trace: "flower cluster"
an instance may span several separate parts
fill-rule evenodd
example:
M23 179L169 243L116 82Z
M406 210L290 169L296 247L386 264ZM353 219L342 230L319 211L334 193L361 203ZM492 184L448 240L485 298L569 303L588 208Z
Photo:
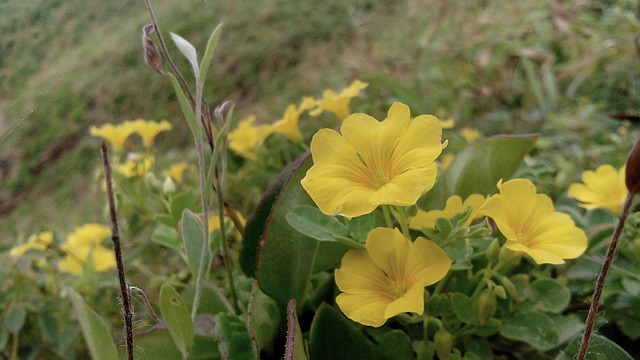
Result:
M250 116L240 121L234 130L229 133L229 147L237 154L251 160L256 160L257 156L255 152L256 147L260 146L271 134L281 134L297 144L303 144L304 138L299 126L299 118L303 113L308 111L311 116L316 116L324 112L331 112L342 120L350 114L349 105L352 98L357 96L361 90L366 88L369 84L356 80L350 86L339 93L329 90L325 91L322 98L304 97L299 105L290 104L281 118L277 120L272 124L255 124L256 120L255 116Z
M116 154L121 154L125 147L125 143L129 136L135 133L139 135L146 150L145 153L139 153L133 152L128 154L126 159L123 163L116 165L116 170L125 177L132 177L143 176L149 171L155 160L150 150L157 135L161 132L169 130L173 127L167 120L157 121L138 119L125 121L116 125L108 123L100 127L90 127L90 135L103 138L109 142Z

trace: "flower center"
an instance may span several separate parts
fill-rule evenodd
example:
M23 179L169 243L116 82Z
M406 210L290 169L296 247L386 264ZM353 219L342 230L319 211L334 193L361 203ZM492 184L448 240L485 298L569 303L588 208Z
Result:
M405 284L399 281L395 281L391 280L389 284L389 291L391 295L394 299L396 299L402 296L406 293L406 289Z
M377 171L379 172L376 172L373 178L373 182L376 189L378 189L385 185L389 182L389 177L382 173L383 172Z

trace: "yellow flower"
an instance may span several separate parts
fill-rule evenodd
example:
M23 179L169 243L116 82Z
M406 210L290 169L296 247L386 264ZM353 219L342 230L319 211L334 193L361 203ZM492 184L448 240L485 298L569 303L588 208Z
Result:
M149 155L141 157L137 154L130 154L127 160L123 163L117 166L117 170L123 175L128 178L138 176L142 176L148 172L152 166L154 162L154 155Z
M268 125L262 125L256 126L252 124L255 122L255 116L249 116L240 122L236 128L228 134L229 147L238 154L244 157L253 160L257 159L257 155L253 152L254 148L262 144L267 137L271 134L272 128Z
M580 203L578 205L588 210L598 208L603 208L607 209L617 216L620 215L622 205L627 195L628 191L625 184L625 165L618 171L611 165L606 164L600 166L594 171L587 170L582 173L582 179L583 183L575 183L570 186L568 190L568 196L577 199Z
M303 142L303 137L298 126L298 121L301 114L305 111L315 106L316 103L314 99L310 97L305 97L299 107L293 104L288 106L283 117L275 122L272 126L272 132L281 134L296 142Z
M139 134L143 141L143 145L147 148L151 147L153 143L155 138L160 132L169 130L173 127L167 120L163 120L159 122L153 121L152 120L137 119L131 122L131 124L135 132Z
M124 148L124 142L135 130L131 122L125 122L119 125L115 125L108 123L99 128L91 126L90 131L90 135L97 137L101 137L108 141L114 149L115 152L117 153L121 152Z
M114 252L108 249L101 244L103 240L109 237L111 233L110 227L101 224L93 223L89 223L76 228L69 234L66 240L60 247L67 255L57 263L60 270L74 274L79 274L82 272L84 265L89 259L91 253L94 266L94 270L98 272L107 270L116 267L115 261Z
M89 261L89 255L92 254L92 258L94 271L99 272L105 271L116 267L115 257L114 252L101 245L95 245L91 246L83 246L76 248L66 250L67 254L58 263L58 268L62 271L77 275L82 273L85 263Z
M420 229L423 227L435 228L436 218L445 218L449 219L455 215L463 211L470 206L472 209L471 214L463 226L469 226L473 220L481 217L476 211L485 203L486 199L484 196L477 194L472 194L463 202L460 196L454 195L447 199L445 207L443 210L437 210L425 211L419 209L417 214L411 221L409 227L416 229Z
M460 129L460 134L467 142L471 142L476 139L482 136L482 133L478 130L473 128L467 127L462 127L464 128Z
M440 124L442 129L451 129L455 127L455 119L452 117L450 117L445 120L440 120Z
M325 90L323 93L323 98L317 101L317 106L314 110L310 111L310 115L314 116L318 115L324 111L327 111L335 114L340 119L345 119L350 114L349 105L351 98L357 96L360 91L368 86L368 83L364 83L356 79L350 86L342 91L338 94L331 90Z
M62 245L63 249L67 246L69 247L90 246L99 244L111 235L111 228L105 225L94 223L89 223L78 227L67 237L65 244Z
M442 279L450 269L451 261L445 252L434 243L422 237L418 237L413 243L403 236L397 229L383 228L376 228L369 233L365 250L349 250L343 257L340 268L335 270L335 282L342 293L337 296L336 302L347 317L364 325L378 327L384 324L386 320L400 313L409 312L422 314L424 310L424 288Z
M360 113L354 114L345 119L341 128L342 135L333 130L323 129L315 134L311 143L311 150L314 164L300 182L322 212L330 215L341 214L348 217L355 217L372 212L377 206L382 204L408 206L415 204L418 198L432 188L436 178L437 169L434 162L446 144L441 144L441 128L437 119L429 115L421 115L411 120L409 109L405 104L394 103L389 110L386 119L381 122L368 115Z
M182 180L184 172L186 171L188 167L188 163L183 161L183 162L174 163L168 168L161 173L165 177L169 177L176 182L180 182Z
M28 239L26 243L13 247L10 251L10 256L15 258L19 257L23 255L29 250L33 249L35 250L44 251L53 240L53 233L49 231L45 231L38 234L32 234Z
M515 179L502 183L502 180L497 184L500 194L492 195L478 211L478 213L491 217L507 240L504 246L512 251L525 253L532 257L537 264L563 264L565 259L573 259L581 255L587 249L587 238L584 232L575 225L569 215L555 211L552 201L549 197L543 194L537 194L535 185L531 181L524 179Z

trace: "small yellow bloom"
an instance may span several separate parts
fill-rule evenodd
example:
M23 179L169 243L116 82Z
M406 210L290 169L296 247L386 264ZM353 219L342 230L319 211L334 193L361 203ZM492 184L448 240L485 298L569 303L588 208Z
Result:
M62 246L63 250L66 246L71 247L88 246L100 244L104 240L108 238L111 234L111 228L105 225L94 223L89 223L78 227L67 237L66 242Z
M455 127L455 119L452 117L450 117L445 120L440 120L440 124L442 129L451 129Z
M167 120L163 120L159 122L153 121L152 120L137 119L131 122L131 124L135 132L139 134L143 141L143 145L147 148L151 148L153 144L155 137L161 132L169 130L173 127Z
M52 243L53 239L53 233L50 231L45 231L38 234L32 234L28 239L26 243L16 246L11 249L9 253L11 257L16 258L24 255L27 251L32 249L36 250L43 251Z
M625 166L617 170L609 164L599 166L595 171L586 170L582 174L582 179L583 183L575 183L570 186L568 190L568 196L577 199L580 203L578 205L588 210L598 208L604 208L612 212L614 215L619 216L621 211L622 205L627 195L628 191L625 184Z
M386 119L381 122L368 115L360 113L353 114L343 121L340 134L333 130L323 129L315 134L311 143L311 150L314 164L307 172L301 183L321 211L330 215L341 214L348 217L354 217L373 212L377 206L385 204L403 206L410 206L416 203L417 199L433 187L437 171L435 160L446 144L441 144L441 128L437 119L429 115L422 115L412 119L408 107L400 103L394 103L389 110Z
M77 275L82 273L85 263L89 261L89 255L92 254L92 262L93 260L94 271L99 272L105 271L116 267L115 256L114 252L101 245L94 245L92 246L83 246L76 248L66 250L67 254L58 263L58 268L62 271Z
M94 266L94 270L98 272L110 269L116 267L114 252L108 249L101 244L103 240L107 239L111 233L110 227L101 224L93 223L89 223L76 228L69 234L66 240L60 247L67 255L57 263L60 270L74 274L79 274L82 272L84 265L89 259L91 253Z
M584 232L576 226L569 215L555 211L552 201L549 197L543 194L537 194L535 185L531 181L524 179L515 179L503 183L499 181L497 185L500 193L490 197L478 211L479 214L491 217L507 240L504 246L515 252L523 252L531 256L537 264L563 264L565 259L571 259L579 257L587 248L587 238Z
M178 182L182 181L183 176L184 172L188 169L189 166L187 162L182 161L182 162L175 163L173 164L168 168L163 171L162 174L165 177L170 177L173 181Z
M124 148L124 144L126 140L135 130L131 122L124 122L124 123L116 125L108 123L99 128L91 126L90 131L90 135L97 137L101 137L108 141L111 145L116 153L121 152Z
M478 130L473 128L467 127L462 127L464 128L460 129L460 134L467 142L471 142L478 138L482 136L482 133Z
M422 314L424 310L424 288L441 280L450 269L451 261L445 252L431 241L419 236L413 243L403 236L397 229L383 228L376 228L369 233L365 250L349 250L343 257L340 268L335 270L335 282L342 293L337 296L336 302L345 315L356 322L369 326L378 327L384 324L386 320L400 313L409 312Z
M477 194L472 194L463 202L460 196L454 195L447 199L445 207L443 210L437 210L425 211L419 209L416 215L411 221L409 227L416 229L420 229L423 227L427 227L431 228L435 227L437 217L438 218L445 218L449 219L455 215L463 211L468 207L472 208L471 214L463 226L469 226L473 220L481 217L476 211L485 203L486 199L484 196Z
M355 80L350 86L342 91L338 94L331 90L325 90L323 93L323 98L317 101L317 106L314 110L310 111L310 115L314 116L318 115L324 111L327 111L335 114L340 119L345 119L350 113L349 106L350 100L358 95L360 91L366 88L369 84L358 80Z
M258 158L254 152L254 148L262 144L267 137L271 134L272 127L268 125L262 125L256 126L252 124L255 122L255 116L250 116L239 122L238 126L228 134L229 147L238 154L244 157L255 161Z
M288 106L283 117L275 122L272 126L272 132L281 134L296 142L303 142L303 137L299 129L298 122L300 115L305 111L315 106L316 103L314 99L310 97L305 97L299 107L293 104Z
M140 157L139 154L129 154L128 159L123 163L117 166L117 171L123 175L128 178L131 177L142 176L146 174L151 168L154 162L154 155L148 155Z

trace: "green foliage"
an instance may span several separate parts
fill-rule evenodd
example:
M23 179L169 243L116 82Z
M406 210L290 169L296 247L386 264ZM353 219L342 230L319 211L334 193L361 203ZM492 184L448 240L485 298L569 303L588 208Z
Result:
M182 298L170 284L164 284L160 290L160 307L163 319L166 324L173 341L181 353L186 356L194 341L194 326L188 310Z
M88 346L92 358L100 360L114 360L118 358L116 348L113 342L109 329L97 313L86 304L81 296L75 290L68 288L67 290L76 314L80 323L84 337Z

